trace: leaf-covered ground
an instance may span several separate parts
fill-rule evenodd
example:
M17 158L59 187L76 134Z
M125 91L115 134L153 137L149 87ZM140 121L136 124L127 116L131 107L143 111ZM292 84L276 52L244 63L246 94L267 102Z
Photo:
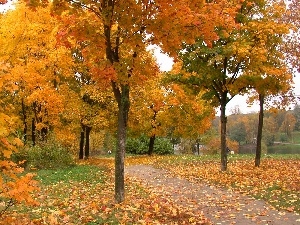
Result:
M292 159L264 158L259 168L254 167L254 159L241 159L240 157L236 156L229 158L228 171L226 172L220 172L220 165L219 160L212 159L206 160L204 156L202 161L195 157L174 157L166 158L157 163L160 167L168 169L169 171L194 182L204 182L235 190L248 195L253 196L256 198L265 200L278 209L285 210L292 212L294 211L300 213L300 159Z
M158 194L152 193L148 190L143 189L139 182L129 178L126 179L126 201L121 204L114 204L114 185L112 164L113 159L102 159L86 161L85 163L94 164L98 166L83 165L79 165L71 169L38 171L38 178L41 182L41 190L34 195L39 204L36 208L22 205L11 208L3 217L0 224L11 225L16 224L20 225L31 224L66 224L70 225L75 224L81 225L86 224L90 225L99 224L188 224L191 219L197 219L198 224L206 224L207 220L201 214L197 215L193 214L187 210L181 209L168 199Z
M85 161L70 169L50 170L37 171L38 178L41 182L40 191L34 194L39 204L38 206L16 206L10 209L1 219L0 224L87 224L91 225L97 224L210 224L201 212L195 213L191 207L182 207L162 193L153 191L144 187L139 181L130 177L126 177L126 201L121 204L114 204L114 183L113 158L95 158ZM193 182L218 185L260 198L267 200L275 206L284 210L298 212L300 208L299 196L300 159L264 159L260 168L253 168L253 160L234 157L230 158L229 171L222 174L219 170L219 159L208 157L171 156L158 157L128 157L125 165L147 164L166 169L170 172Z

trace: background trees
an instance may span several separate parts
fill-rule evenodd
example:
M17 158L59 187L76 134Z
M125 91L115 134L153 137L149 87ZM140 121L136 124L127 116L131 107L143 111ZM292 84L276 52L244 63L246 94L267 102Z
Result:
M227 104L235 95L244 93L252 87L256 85L262 84L262 80L267 76L268 84L273 84L277 87L273 88L276 93L282 90L288 90L291 77L286 68L282 66L282 59L283 55L279 52L278 43L282 41L282 36L288 32L288 28L286 24L279 23L278 18L284 10L275 3L270 6L268 1L259 2L244 1L237 12L236 20L240 26L232 31L222 27L215 27L218 33L220 38L216 41L212 43L212 47L206 45L201 38L197 40L196 44L190 45L184 44L183 49L180 55L183 62L183 69L190 73L188 76L180 75L174 79L180 83L184 83L196 92L199 90L205 90L204 98L208 100L215 107L220 106L221 118L221 169L225 171L227 167L226 144L226 117L225 113ZM265 94L261 94L261 99L264 99ZM273 79L279 82L268 81ZM265 89L267 85L262 85ZM278 87L279 83L283 86Z
M57 22L50 15L49 8L41 9L35 12L26 9L25 5L19 4L16 9L5 14L2 19L0 28L1 56L3 60L10 68L9 72L3 74L2 79L5 85L2 89L2 95L7 104L14 104L15 108L15 113L20 116L23 128L21 135L25 142L27 141L27 136L31 136L31 139L34 145L38 140L44 140L51 129L60 126L60 121L58 115L64 110L63 101L63 95L60 91L60 81L66 76L70 76L70 66L71 60L69 52L64 48L55 48L56 43L54 34Z
M235 20L230 16L233 12L223 10L234 6L229 7L222 1L218 4L209 4L203 3L199 5L198 2L180 1L124 1L105 0L98 2L93 1L87 2L70 1L66 2L54 2L53 10L60 14L63 21L64 26L58 35L58 41L67 47L78 45L85 43L83 54L89 66L93 76L101 85L104 89L110 86L115 97L118 107L118 141L115 161L116 193L116 202L124 201L124 162L127 124L130 105L130 88L142 81L148 76L152 76L156 74L157 67L151 63L147 57L146 48L148 44L159 44L169 55L175 55L183 40L187 43L194 42L195 37L201 36L208 44L217 37L211 24L223 24L230 27ZM212 20L210 16L216 14L221 16ZM61 13L66 10L69 14Z
M285 93L289 90L291 77L284 63L284 55L278 51L282 46L282 36L288 33L289 27L279 19L284 11L281 4L264 1L244 1L238 5L233 1L202 2L181 0L177 1L116 1L112 0L92 1L70 1L42 2L43 8L36 7L34 11L29 11L22 3L13 11L2 16L0 31L2 82L1 96L11 115L18 115L18 135L27 143L31 135L31 144L46 143L50 131L67 146L72 146L82 131L86 134L82 136L80 157L89 156L89 137L91 131L101 131L105 129L104 133L117 134L117 147L115 161L115 198L118 203L124 200L124 161L128 122L132 133L143 133L149 137L149 154L153 152L154 141L157 136L181 137L195 140L199 145L200 135L210 127L210 121L213 117L213 107L221 107L221 169L226 171L226 105L236 94L243 93L255 87L263 106L266 96L274 96L279 92ZM150 44L159 45L165 52L180 61L169 74L160 74L151 53L146 50ZM230 135L241 143L252 138L242 136L242 132L250 127L242 123L234 125ZM29 3L34 7L38 5L38 1ZM240 136L233 132L240 128ZM85 138L85 153L82 152ZM176 78L169 80L167 76Z

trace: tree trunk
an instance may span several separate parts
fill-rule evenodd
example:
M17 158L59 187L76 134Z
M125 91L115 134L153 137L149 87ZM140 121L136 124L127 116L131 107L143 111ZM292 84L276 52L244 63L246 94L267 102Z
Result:
M48 128L47 127L43 127L41 130L41 136L40 136L42 141L45 141L48 133Z
M149 145L148 154L149 156L153 154L154 149L154 145L156 137L156 136L154 133L150 138Z
M224 100L223 98L221 102L221 108L220 106L221 112L220 118L221 120L221 171L226 171L227 169L227 163L226 140L226 126L227 122L226 113L226 99L227 93Z
M90 144L90 133L92 128L88 126L86 126L85 129L86 133L86 137L85 150L85 159L88 159L89 158Z
M258 130L257 137L257 141L255 161L255 167L259 167L260 166L261 152L261 143L262 139L263 125L263 118L264 114L263 110L264 100L264 95L260 94L259 95L260 109L259 113Z
M151 121L153 132L152 136L150 137L148 153L149 156L153 154L154 149L154 145L156 137L156 128L160 126L160 122L159 124L157 124L156 119L158 111L157 112L154 108L154 105L153 104L149 107L151 108L153 112L153 116Z
M24 125L23 130L23 140L26 145L27 139L27 120L26 122L27 118L26 111L26 107L24 103L24 99L22 99L22 106L23 122L23 127Z
M81 131L80 140L80 144L79 155L79 159L83 159L84 153L83 149L84 147L84 131Z
M125 156L126 138L127 128L128 114L130 106L129 95L129 85L127 84L121 85L121 91L114 81L112 85L115 97L118 103L118 122L117 141L117 145L115 157L115 199L117 203L123 202L125 197L124 178L124 162Z
M35 146L36 144L36 131L35 120L36 119L32 118L32 145Z

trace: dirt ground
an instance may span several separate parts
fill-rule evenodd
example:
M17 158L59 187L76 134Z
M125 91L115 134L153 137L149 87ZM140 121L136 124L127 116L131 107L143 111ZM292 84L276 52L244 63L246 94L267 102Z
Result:
M300 215L289 212L276 210L265 202L261 200L257 200L248 196L228 190L217 188L213 186L208 186L205 184L193 183L187 180L176 177L164 170L155 168L153 166L145 165L135 165L133 166L127 166L125 169L126 176L132 177L141 181L146 188L171 199L175 203L180 206L189 207L190 210L198 213L201 212L210 220L212 224L228 225L232 224L247 225L257 224L266 225L300 225Z

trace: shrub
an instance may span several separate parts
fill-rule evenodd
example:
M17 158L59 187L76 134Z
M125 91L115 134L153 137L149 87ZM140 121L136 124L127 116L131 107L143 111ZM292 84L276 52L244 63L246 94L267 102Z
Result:
M141 136L137 138L132 138L130 137L127 139L126 150L127 153L136 154L146 154L148 153L149 145L149 140L150 138L144 135ZM172 145L169 139L165 138L161 138L159 137L155 139L154 148L154 153L157 154L162 155L167 154L171 154L174 152L173 149Z
M62 168L70 166L74 164L74 161L72 156L68 150L58 143L54 142L47 142L46 144L34 146L35 147L24 147L19 153L15 154L14 159L16 161L20 161L24 160L26 161L25 166L31 168L43 169L47 169Z
M158 138L155 140L154 149L154 153L161 155L169 154L173 154L174 152L173 147L169 139L165 138Z
M147 138L144 136L142 136L138 138L128 138L127 140L126 147L126 151L127 153L136 154L147 154L148 150L148 145Z

